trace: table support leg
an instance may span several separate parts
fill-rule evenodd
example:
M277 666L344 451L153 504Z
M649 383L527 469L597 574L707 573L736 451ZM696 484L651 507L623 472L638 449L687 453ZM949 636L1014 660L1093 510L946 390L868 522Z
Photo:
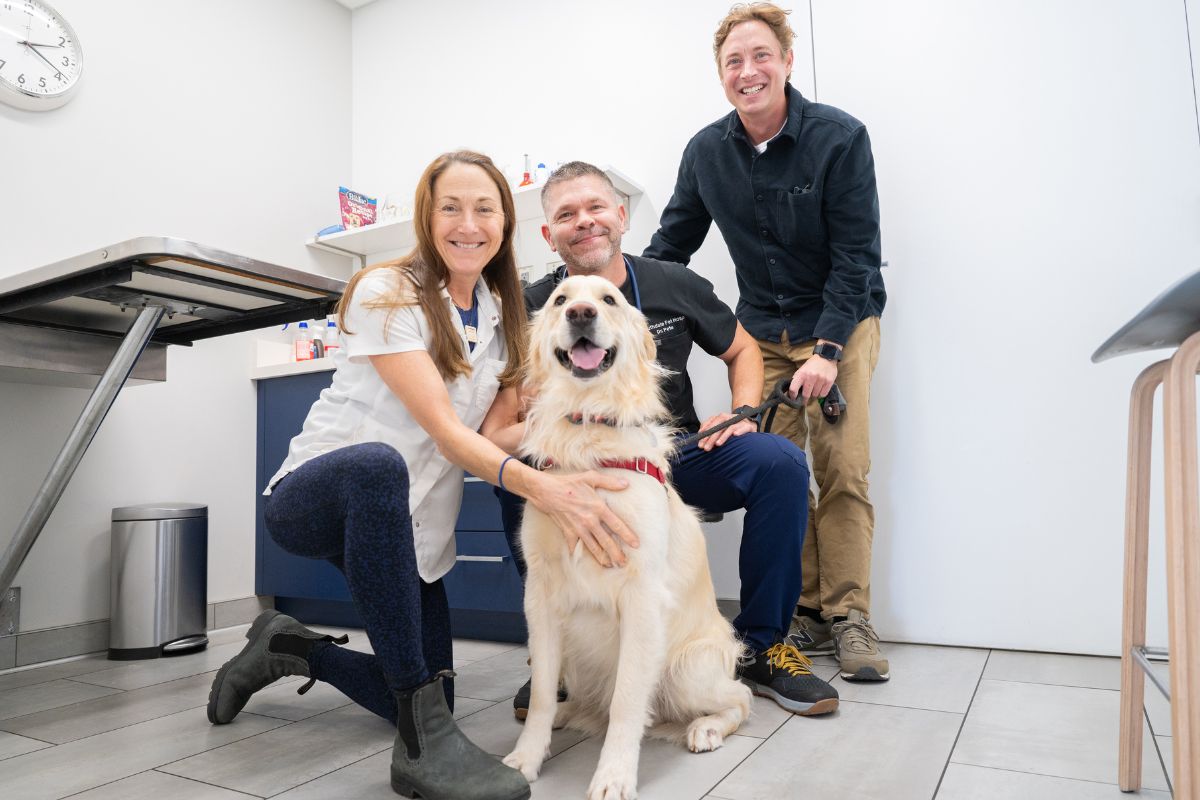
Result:
M141 310L86 403L81 414L36 494L32 503L0 560L0 604L7 602L8 593L3 591L10 585L54 509L71 477L143 350L153 335L166 309L161 306L147 306Z

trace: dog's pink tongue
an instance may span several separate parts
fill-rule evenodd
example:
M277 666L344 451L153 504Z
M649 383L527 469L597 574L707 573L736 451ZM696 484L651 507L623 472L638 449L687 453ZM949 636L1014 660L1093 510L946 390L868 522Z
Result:
M571 362L577 367L584 370L590 370L595 369L599 366L605 355L605 350L587 342L581 341L574 346L570 353Z

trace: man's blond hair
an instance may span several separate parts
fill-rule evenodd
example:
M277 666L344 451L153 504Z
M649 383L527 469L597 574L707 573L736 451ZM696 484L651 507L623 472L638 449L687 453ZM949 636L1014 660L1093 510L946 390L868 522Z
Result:
M713 52L719 72L721 68L720 61L720 50L734 27L742 23L752 21L760 21L769 27L781 46L781 56L785 58L792 49L794 34L787 21L787 17L791 12L768 2L736 3L719 25L714 36Z

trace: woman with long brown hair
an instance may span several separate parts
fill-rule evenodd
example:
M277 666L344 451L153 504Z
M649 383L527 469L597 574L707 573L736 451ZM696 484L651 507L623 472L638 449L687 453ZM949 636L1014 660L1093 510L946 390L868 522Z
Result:
M598 560L624 559L609 532L636 547L634 536L594 491L623 489L625 482L592 472L566 478L541 473L515 461L477 432L499 392L513 394L525 344L525 313L512 245L516 222L512 195L502 175L487 156L460 150L437 157L420 178L415 200L416 246L409 256L362 271L349 282L339 310L345 345L335 356L334 382L314 404L283 465L269 483L265 519L270 536L290 553L330 561L343 572L375 652L371 655L334 646L342 642L309 630L288 616L267 610L250 626L246 648L217 672L207 710L213 724L231 723L253 693L286 674L327 681L361 705L398 725L390 772L393 789L408 797L503 800L529 797L525 778L473 745L454 724L450 617L441 577L455 564L454 525L462 499L462 469L521 495L553 517L570 536L581 538Z

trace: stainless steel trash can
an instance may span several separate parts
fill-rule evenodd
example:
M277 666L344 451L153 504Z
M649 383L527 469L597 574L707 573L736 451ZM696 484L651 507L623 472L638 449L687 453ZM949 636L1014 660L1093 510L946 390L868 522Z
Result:
M113 509L111 539L110 644L108 658L114 660L143 659L199 650L206 647L207 555L207 506L188 503L163 503Z

